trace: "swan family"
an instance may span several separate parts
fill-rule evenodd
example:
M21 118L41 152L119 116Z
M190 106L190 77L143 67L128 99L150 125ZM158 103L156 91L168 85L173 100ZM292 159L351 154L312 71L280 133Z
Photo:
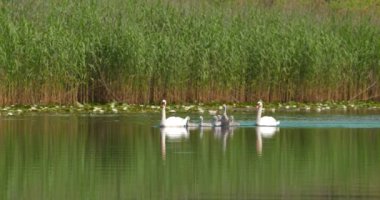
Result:
M227 107L224 103L223 108L223 115L215 115L211 123L207 123L203 121L203 117L200 115L200 123L198 124L193 123L189 122L190 118L189 116L184 118L178 117L173 116L166 118L166 107L167 103L166 100L162 100L162 113L160 125L162 127L219 127L232 127L241 125L238 122L234 121L234 116L227 116ZM280 122L270 116L261 116L263 111L263 101L258 101L256 106L257 110L256 126L270 127L274 127L279 126Z

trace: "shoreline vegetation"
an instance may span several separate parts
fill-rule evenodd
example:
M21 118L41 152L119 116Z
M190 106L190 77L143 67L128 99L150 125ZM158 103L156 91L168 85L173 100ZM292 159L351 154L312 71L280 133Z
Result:
M132 104L113 102L105 104L82 104L77 102L73 105L15 105L0 107L0 116L16 116L37 113L50 113L57 114L61 113L82 114L92 114L96 115L109 114L144 113L161 113L162 109L161 105L154 105ZM334 102L312 103L286 102L288 103L265 103L264 108L264 112L274 113L277 112L281 112L320 113L363 113L367 112L380 113L380 102L357 101L355 102ZM195 104L176 104L167 106L166 111L171 115L187 113L197 114L205 116L210 116L223 113L222 103L218 103L217 102L205 104L201 103ZM237 103L232 104L227 104L228 113L252 113L256 116L256 103Z
M77 109L78 101L84 107L95 103L124 102L131 104L157 105L164 98L173 104L223 102L235 102L240 105L261 99L265 102L307 102L311 105L318 104L312 102L337 102L368 101L368 105L380 100L380 6L377 1L351 0L343 1L303 0L285 1L275 0L175 1L102 0L60 1L27 0L23 1L1 1L0 6L0 102L2 109L16 107L11 105L58 105L54 106L24 106L25 109L50 108L66 106L63 110ZM344 105L349 108L349 103Z

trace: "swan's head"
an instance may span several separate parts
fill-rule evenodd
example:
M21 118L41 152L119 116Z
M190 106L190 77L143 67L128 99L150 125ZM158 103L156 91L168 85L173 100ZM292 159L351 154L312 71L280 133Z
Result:
M162 106L165 107L167 102L166 101L164 98L162 101Z
M200 120L203 121L203 116L200 116Z
M256 109L257 107L257 109L263 107L263 103L262 100L259 100L257 103Z

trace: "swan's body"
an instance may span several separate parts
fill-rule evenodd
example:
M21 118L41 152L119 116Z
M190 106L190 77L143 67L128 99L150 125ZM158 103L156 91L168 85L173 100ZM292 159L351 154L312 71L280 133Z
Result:
M257 126L278 126L280 123L281 122L276 120L272 117L268 116L261 117L262 113L262 109L263 105L262 101L259 101L257 104L258 111L257 114L257 118L256 122Z
M212 123L209 123L203 122L203 118L204 117L200 116L200 122L199 126L202 127L212 127L213 126Z
M227 106L224 104L223 106L224 110L223 114L220 121L221 121L221 125L222 127L226 127L230 126L230 121L227 114Z
M239 123L235 121L234 122L234 117L232 116L230 116L230 126L236 127L234 126L240 126L240 123Z
M189 117L184 118L178 117L170 117L161 121L161 126L164 127L186 127L189 120Z
M221 126L221 122L220 118L217 117L219 116L214 116L211 125L212 123L212 127L220 127Z
M186 127L188 124L190 118L188 117L184 118L178 117L172 117L166 118L166 110L165 112L166 106L166 100L163 100L162 103L162 117L160 125L162 127Z

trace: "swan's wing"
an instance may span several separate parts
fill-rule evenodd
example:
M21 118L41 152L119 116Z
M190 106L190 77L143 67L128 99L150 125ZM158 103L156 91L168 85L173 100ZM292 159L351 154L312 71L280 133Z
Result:
M275 126L279 125L279 122L277 121L272 117L268 116L265 116L260 119L260 124L258 125L265 126Z
M273 117L269 116L264 116L260 119L262 120L269 121L267 122L271 121L275 122L276 121Z
M221 121L221 126L229 126L230 124L230 120L229 120L227 115L223 115L220 121Z
M186 126L187 122L187 120L183 118L179 117L170 117L166 119L165 122L165 126L175 126L173 127L178 126L176 127L181 126Z

